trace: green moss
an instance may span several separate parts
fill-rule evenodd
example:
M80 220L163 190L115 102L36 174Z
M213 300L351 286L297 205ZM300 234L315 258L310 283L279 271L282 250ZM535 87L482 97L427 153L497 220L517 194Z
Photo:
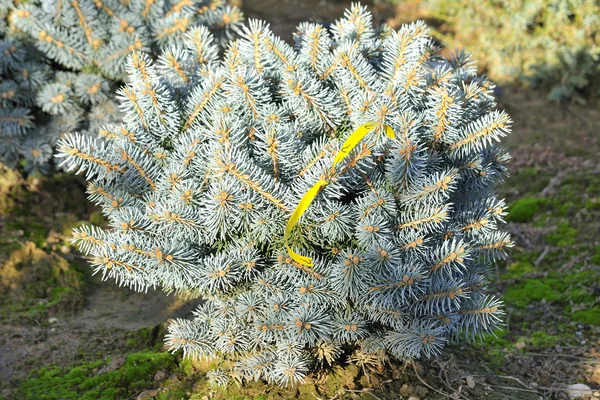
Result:
M134 338L127 340L125 345L126 347L126 349L130 350L138 346L139 345L139 341L135 338Z
M600 246L596 246L594 249L594 252L591 258L590 257L590 262L593 264L600 266Z
M600 210L600 198L596 197L596 198L587 199L585 203L585 208L589 210L597 211Z
M163 339L166 334L165 326L161 325L157 325L139 329L138 331L132 332L127 335L128 338L125 345L128 351L135 351L145 349L150 349L158 351L163 347Z
M575 287L566 292L564 296L566 300L569 300L575 303L591 303L596 299L590 292L587 288Z
M563 222L558 225L554 232L550 233L545 236L545 240L554 245L559 247L563 247L570 246L576 243L577 236L578 234L578 230L574 228L567 222Z
M188 358L181 361L180 366L181 371L187 376L192 375L195 371L195 369L193 363L191 359Z
M89 222L94 225L99 226L106 226L108 225L108 221L104 215L99 211L95 211L90 214L89 218Z
M600 325L600 306L595 306L585 310L578 311L572 314L572 319L576 321L591 325Z
M506 184L502 186L506 190L510 189L510 192L506 194L510 200L515 199L515 195L519 198L524 198L528 196L531 196L542 191L548 184L550 180L550 176L547 171L532 167L528 167L526 168L521 168L513 172L506 182Z
M72 235L72 230L75 228L81 227L82 225L89 224L87 221L82 221L76 216L72 214L65 214L61 215L60 222L54 228L59 230L62 234L67 240L68 243Z
M548 301L554 301L560 298L561 294L552 288L548 283L538 279L531 279L520 283L519 283L507 289L504 295L504 299L507 304L519 307L525 307L533 301L538 301L545 299Z
M532 333L529 340L532 345L536 347L551 347L559 343L561 337L546 334L546 333L541 331L537 331Z
M335 397L340 391L344 392L344 388L354 388L354 382L359 375L359 367L355 365L350 365L343 368L337 367L328 375L327 380L323 389L327 395L327 398Z
M104 399L129 398L132 393L154 387L153 376L157 370L172 370L176 368L175 357L165 352L157 352L145 351L130 354L125 357L125 362L120 368L98 375L97 370L111 361L94 361L63 369L54 366L43 368L34 372L20 384L19 393L19 398L40 400L49 399Z
M3 247L0 253L0 302L4 305L0 310L0 320L9 320L13 322L41 322L50 314L73 314L80 309L83 304L83 287L85 279L78 266L71 264L64 258L56 254L49 254L37 247L35 243L29 241L17 248Z
M194 395L190 399L200 400L205 396L209 395L212 400L256 400L260 396L265 399L269 400L284 399L314 400L314 397L299 396L298 387L282 388L277 386L267 385L262 382L246 382L243 386L231 385L224 389L216 390L209 388L204 378L199 385L198 383L193 387Z
M527 261L521 261L510 264L507 268L507 271L501 275L501 279L512 279L521 277L529 273L535 272L535 267L531 262Z
M22 184L22 178L16 170L12 170L0 163L0 215L11 215L13 216L18 214L22 211L17 205L20 203L25 202L29 199L30 195L24 188Z
M581 270L583 271L572 272L567 274L557 273L553 273L552 276L558 280L560 280L566 284L592 284L600 279L600 271L594 270Z
M508 212L507 221L523 223L532 221L535 216L540 210L540 204L542 200L537 198L531 197L526 197L515 201L509 205Z
M481 335L479 339L480 339L482 344L486 346L493 347L501 347L499 348L510 346L511 342L507 337L507 331L499 329L492 333L486 333Z
M178 389L173 389L157 394L159 395L155 398L158 400L176 400L185 399L188 397L185 390L177 388Z
M5 221L4 228L7 232L14 231L22 231L24 239L34 242L36 246L41 248L44 247L44 244L49 231L44 225L38 222L31 221L13 220Z

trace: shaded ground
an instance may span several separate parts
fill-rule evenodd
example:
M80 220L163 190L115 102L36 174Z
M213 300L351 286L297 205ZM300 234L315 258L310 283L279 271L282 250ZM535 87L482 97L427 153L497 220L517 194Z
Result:
M292 35L299 23L306 21L316 22L324 24L329 24L342 17L344 12L350 5L352 1L340 0L335 1L325 0L311 0L307 1L287 0L268 0L252 1L243 1L243 11L245 16L249 19L253 18L268 21L273 32L287 42L292 42ZM361 4L371 6L374 1L362 1Z
M68 245L68 231L79 223L104 223L95 209L88 206L78 180L63 177L15 182L15 176L0 180L0 212L0 257L2 270L0 285L0 389L4 398L35 399L113 398L210 399L409 399L510 399L567 398L566 386L582 382L600 392L600 200L600 104L595 100L584 106L548 104L545 95L521 88L500 87L499 106L506 109L515 122L513 132L504 142L513 155L510 177L501 190L511 208L507 227L516 243L508 260L498 266L497 277L491 289L506 301L506 329L477 343L453 345L443 357L410 365L387 364L383 369L363 369L351 364L311 379L304 385L287 391L257 383L241 389L234 386L225 391L209 389L204 374L209 366L161 351L163 329L159 324L168 318L187 314L195 304L184 304L161 293L138 294L89 278L89 271ZM298 21L311 19L329 23L340 15L349 2L283 1L266 0L246 2L246 17L269 19L273 29L288 41ZM41 260L54 273L46 274L39 268ZM18 271L28 271L29 281L21 279ZM43 287L41 291L31 291L30 287Z

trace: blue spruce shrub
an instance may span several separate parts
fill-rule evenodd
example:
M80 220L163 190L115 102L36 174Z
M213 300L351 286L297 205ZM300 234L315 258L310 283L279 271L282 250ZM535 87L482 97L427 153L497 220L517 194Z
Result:
M74 230L74 240L103 277L140 291L152 286L202 301L191 320L177 319L170 324L166 342L173 351L181 349L187 357L230 359L208 375L215 386L260 379L287 386L302 381L308 372L354 352L349 361L389 355L403 360L438 355L449 340L494 330L500 322L501 302L485 292L491 266L512 245L509 235L498 230L506 204L495 196L494 186L504 178L509 155L496 143L510 131L510 117L495 109L491 82L477 75L468 56L461 53L448 60L436 56L437 49L422 22L403 26L398 32L373 28L370 13L355 4L329 31L319 24L305 23L298 27L293 48L272 34L264 22L252 20L243 28L241 38L231 42L221 58L208 30L200 28L202 47L174 46L154 62L144 53L134 53L127 62L128 83L119 91L124 123L101 128L104 141L72 134L60 141L58 156L69 170L87 173L90 199L101 207L110 221L111 229L84 227ZM296 262L285 249L284 227L301 198L320 178L328 181L291 233L291 247L315 261L309 266ZM369 120L377 126L333 169L331 163L352 131ZM385 136L383 124L394 129L395 139Z

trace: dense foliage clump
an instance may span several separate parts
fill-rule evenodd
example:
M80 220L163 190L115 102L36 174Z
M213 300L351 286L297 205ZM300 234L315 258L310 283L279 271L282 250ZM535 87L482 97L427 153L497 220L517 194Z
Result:
M0 162L14 169L20 159L25 158L30 166L35 166L51 157L51 148L44 142L38 143L39 137L44 135L32 135L31 132L35 130L34 117L32 109L35 103L37 91L41 88L51 75L50 68L43 62L43 58L33 46L29 45L18 38L11 37L7 35L9 28L7 22L10 4L0 1Z
M319 24L304 23L298 27L294 49L272 34L265 23L251 20L238 40L232 41L220 57L212 35L205 29L166 52L155 63L144 53L135 52L127 61L128 84L119 91L124 123L101 128L102 140L74 134L59 141L60 157L67 169L87 173L90 199L101 206L110 221L111 229L83 227L74 231L74 239L102 276L138 290L155 286L203 301L192 319L171 322L167 342L172 350L182 349L187 356L230 360L209 374L213 384L262 379L284 385L300 382L308 372L352 352L352 359L395 357L405 359L439 354L450 339L493 330L499 323L500 301L485 293L490 267L512 245L508 235L497 230L504 214L505 202L495 196L494 187L506 174L507 153L495 143L510 131L510 117L495 109L491 82L477 75L467 55L461 53L449 60L436 57L437 49L422 22L405 25L398 32L372 27L371 14L356 4L329 31ZM304 194L320 179L327 181L292 233L291 246L314 260L313 266L297 262L287 253L283 238L285 225ZM369 120L376 126L334 169L331 163L352 131ZM386 136L384 126L392 127L396 138Z
M0 161L12 166L24 155L28 168L46 168L55 143L64 132L79 130L95 135L100 127L106 124L120 122L121 117L114 93L125 77L125 61L132 52L141 51L157 54L196 35L194 40L201 40L197 32L199 26L207 26L222 44L230 39L242 17L240 11L223 0L160 0L79 0L57 1L53 0L17 1L0 0L0 46L3 51L0 55L1 78L0 87L3 97L3 109L6 104L11 107L1 112L4 117L0 122L0 157ZM24 107L35 107L26 113Z
M508 1L482 0L469 0L461 2L438 0L423 0L423 7L434 17L444 22L445 32L440 35L445 44L452 47L465 47L480 59L492 78L498 81L508 81L523 79L548 91L550 99L559 101L591 95L600 95L600 34L600 3L595 0L514 0Z

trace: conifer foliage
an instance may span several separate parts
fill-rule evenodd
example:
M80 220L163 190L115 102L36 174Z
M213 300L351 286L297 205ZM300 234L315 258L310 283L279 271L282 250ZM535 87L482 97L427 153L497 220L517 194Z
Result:
M244 28L240 39L231 42L220 58L212 35L202 27L153 62L146 54L135 52L127 62L128 83L119 93L125 123L107 126L100 130L103 141L75 134L60 140L58 156L69 170L87 173L90 199L101 206L112 228L82 227L74 231L74 240L103 277L137 290L156 287L202 301L191 320L178 319L171 323L166 341L172 350L182 349L186 356L230 360L208 374L215 386L260 379L283 385L299 383L310 371L349 355L349 361L392 356L403 360L439 354L449 340L496 329L502 313L500 301L485 293L490 267L512 245L508 235L498 230L506 204L495 196L494 187L506 175L507 153L496 143L510 131L510 117L495 109L491 82L477 75L467 55L461 53L448 60L436 56L437 49L422 22L403 26L398 32L373 28L370 12L355 4L329 31L319 24L305 23L298 27L293 48L271 33L265 23L252 20ZM296 262L288 255L283 242L284 226L304 193L320 178L328 181L292 233L292 248L315 259L311 267ZM377 125L337 168L331 168L334 157L353 130L369 120ZM382 124L392 126L397 138L386 137Z
M50 70L42 61L43 57L31 46L17 37L10 37L5 35L8 30L7 19L9 4L0 0L0 161L11 168L16 166L17 162L24 157L30 166L38 166L52 156L52 149L44 141L39 141L37 136L30 134L34 129L34 115L31 109L35 102L36 93L50 75Z
M135 51L157 54L175 45L181 45L196 27L206 26L222 44L231 38L242 16L240 11L223 0L66 0L38 0L22 2L2 0L5 17L10 13L9 24L5 24L6 33L22 40L27 47L19 46L20 52L1 55L3 64L12 64L17 53L22 61L34 59L38 53L56 73L47 75L27 87L27 106L36 105L44 114L37 128L30 119L26 127L31 130L29 136L2 153L9 153L5 160L14 159L16 145L25 156L41 153L35 166L43 165L51 156L53 145L63 133L75 130L85 131L93 135L105 124L120 122L121 117L114 93L125 77L126 58ZM4 89L9 87L22 70L5 70ZM2 123L2 136L15 136L11 125ZM13 40L7 39L3 47L10 48L16 46ZM7 116L21 115L18 110ZM40 144L45 151L40 150L36 143Z

